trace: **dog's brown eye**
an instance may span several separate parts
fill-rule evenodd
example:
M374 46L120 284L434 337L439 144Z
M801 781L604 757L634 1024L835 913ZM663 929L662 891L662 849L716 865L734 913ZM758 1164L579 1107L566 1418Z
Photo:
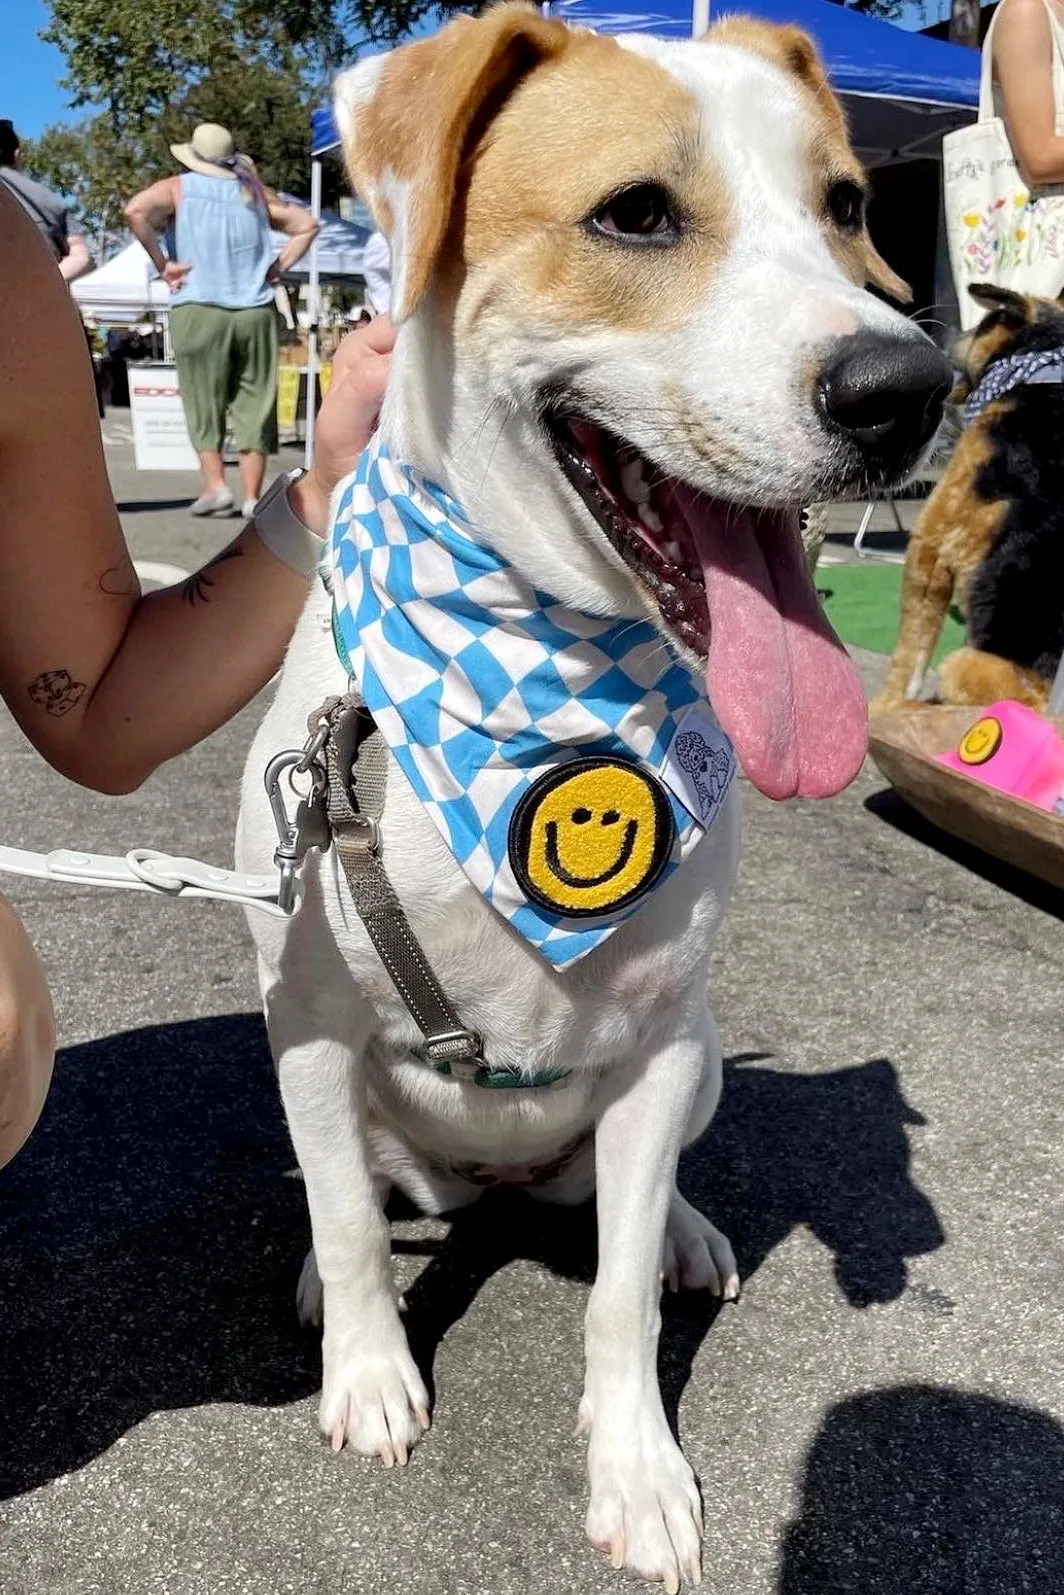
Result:
M857 184L851 181L843 180L832 185L827 194L827 206L832 219L839 228L849 231L856 230L863 221L865 205L865 194Z
M607 236L629 240L643 240L666 241L676 236L677 230L670 211L669 197L665 189L656 184L641 183L621 191L594 212L590 220L595 230Z

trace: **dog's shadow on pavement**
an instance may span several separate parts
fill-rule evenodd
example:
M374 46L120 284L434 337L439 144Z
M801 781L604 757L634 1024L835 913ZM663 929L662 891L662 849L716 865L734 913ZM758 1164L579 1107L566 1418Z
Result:
M1059 1595L1064 1586L1064 1429L1044 1413L977 1394L926 1386L903 1386L852 1397L828 1411L807 1458L799 1514L785 1532L778 1595L1018 1595Z
M256 1015L234 1015L132 1031L68 1049L60 1057L51 1101L33 1141L0 1178L0 1500L83 1466L155 1411L226 1401L279 1406L312 1395L320 1385L320 1347L295 1321L294 1287L308 1240L304 1193L283 1122L262 1023ZM706 1137L683 1157L680 1185L730 1236L746 1279L797 1225L806 1225L833 1252L839 1284L854 1306L892 1299L905 1288L907 1258L942 1244L934 1209L910 1179L906 1126L923 1122L903 1100L894 1069L884 1060L817 1076L780 1071L749 1055L728 1061L723 1102ZM446 1238L394 1243L430 1260L407 1294L410 1347L430 1381L437 1347L489 1278L516 1258L531 1258L558 1275L590 1283L596 1263L593 1203L574 1212L491 1191L479 1205L456 1216ZM718 1307L702 1295L680 1298L665 1310L661 1352L662 1386L671 1420Z
M749 1280L772 1250L799 1225L806 1226L832 1252L838 1283L853 1307L895 1300L907 1286L907 1259L939 1248L945 1238L932 1204L911 1179L907 1128L926 1122L904 1099L894 1067L884 1058L830 1073L807 1075L763 1067L763 1054L742 1054L727 1061L721 1104L708 1133L682 1157L680 1183L687 1197L731 1237L742 1277ZM410 1250L435 1254L408 1294L407 1328L413 1353L430 1385L435 1352L451 1325L462 1318L486 1281L514 1258L531 1258L558 1274L590 1284L594 1274L596 1237L593 1203L577 1210L553 1208L493 1191L475 1207L455 1215L449 1238L437 1247L415 1243ZM697 1354L721 1307L715 1299L702 1292L666 1299L659 1367L666 1409L675 1430L680 1400Z

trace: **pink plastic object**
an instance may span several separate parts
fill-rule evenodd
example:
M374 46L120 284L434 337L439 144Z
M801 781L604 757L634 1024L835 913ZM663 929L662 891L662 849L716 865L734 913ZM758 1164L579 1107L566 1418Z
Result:
M1052 813L1064 793L1064 744L1054 727L1037 712L1015 701L1002 701L992 705L968 728L954 752L936 755L936 762Z

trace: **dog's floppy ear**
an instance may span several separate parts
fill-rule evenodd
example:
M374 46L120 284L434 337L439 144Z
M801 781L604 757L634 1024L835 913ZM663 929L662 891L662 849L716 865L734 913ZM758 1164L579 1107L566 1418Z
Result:
M996 311L1003 322L1017 327L1036 318L1037 308L1035 301L1017 292L988 283L977 283L968 285L968 292L974 301L989 311Z
M426 290L449 225L461 160L478 119L501 101L505 92L540 61L565 49L570 36L564 24L546 19L525 4L503 4L478 19L458 18L432 37L403 46L385 56L371 58L338 78L335 88L335 109L352 186L364 199L392 247L392 319L398 322L413 313Z
M888 265L875 248L866 232L864 241L865 273L865 280L879 289L888 297L901 304L910 304L914 296L911 287Z

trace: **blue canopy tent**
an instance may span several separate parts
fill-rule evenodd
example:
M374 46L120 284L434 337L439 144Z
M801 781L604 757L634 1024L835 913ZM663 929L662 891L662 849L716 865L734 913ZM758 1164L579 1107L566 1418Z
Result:
M937 152L942 134L973 119L978 106L979 52L924 37L826 0L653 0L627 8L618 0L555 0L542 8L549 14L607 33L645 32L676 39L700 35L711 22L729 13L751 14L769 22L797 24L816 39L834 87L846 101L857 148L869 164ZM312 153L315 160L339 146L339 136L330 106L312 112Z

